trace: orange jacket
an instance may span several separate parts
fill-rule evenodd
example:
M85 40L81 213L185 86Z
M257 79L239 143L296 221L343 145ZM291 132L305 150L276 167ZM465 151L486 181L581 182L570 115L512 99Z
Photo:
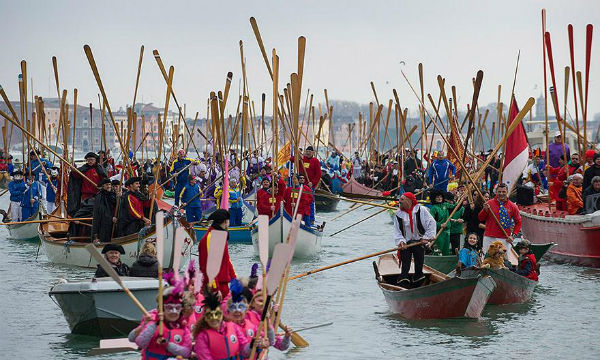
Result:
M567 188L567 210L570 215L577 214L578 210L583 207L582 192L582 187L576 187L572 182Z

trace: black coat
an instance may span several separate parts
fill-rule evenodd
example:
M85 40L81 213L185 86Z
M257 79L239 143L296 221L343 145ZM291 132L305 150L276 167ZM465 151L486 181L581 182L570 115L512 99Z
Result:
M110 191L101 190L94 198L94 203L92 228L91 235L92 241L98 238L102 242L110 242L112 238L113 223L112 220L116 203L116 196L114 192Z
M479 212L483 209L481 208L483 207L475 205L472 210L469 204L463 207L465 208L462 218L464 220L466 227L466 233L475 232L479 237L479 239L482 239L485 229L480 228L479 226L482 222L479 221L478 216Z
M84 179L79 176L73 176L73 171L69 176L67 187L68 198L67 203L67 212L69 216L74 216L75 212L80 208L81 204L81 189ZM94 167L101 179L107 177L105 169L97 163ZM81 173L86 174L84 173L93 167L88 166L90 165L85 164L78 168L77 168Z
M120 276L129 276L129 267L125 264L119 261L118 265L111 264L113 268L117 273ZM105 277L109 277L109 276L100 265L97 265L97 269L94 276L96 278Z
M136 277L147 277L158 278L158 262L157 257L145 254L141 254L138 258L133 264L129 272L129 276Z
M595 165L590 166L584 173L583 185L582 186L584 190L592 184L592 178L595 176L600 176L600 167Z
M117 232L119 237L126 236L134 233L138 233L144 226L144 222L132 216L129 210L128 196L130 193L129 191L125 191L122 195L120 202L119 213L117 224ZM141 201L147 200L143 194L139 192L131 193Z
M74 218L88 218L93 216L95 198L88 198L84 202L80 202L80 207L76 210L72 216ZM82 236L86 237L90 236L91 232L91 227L84 225L75 224L75 222L70 222L68 231L71 236Z

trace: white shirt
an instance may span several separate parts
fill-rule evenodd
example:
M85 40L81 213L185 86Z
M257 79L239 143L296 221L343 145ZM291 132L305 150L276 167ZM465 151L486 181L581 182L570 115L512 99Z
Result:
M411 229L409 215L408 213L402 210L398 209L395 214L394 219L394 239L396 246L409 241L425 239L434 239L436 235L436 221L425 206L417 205L412 210L413 223L414 233ZM420 214L422 224L425 230L425 234L419 235L417 227L417 213L419 209L421 209ZM399 227L398 217L402 219L405 235L403 235Z

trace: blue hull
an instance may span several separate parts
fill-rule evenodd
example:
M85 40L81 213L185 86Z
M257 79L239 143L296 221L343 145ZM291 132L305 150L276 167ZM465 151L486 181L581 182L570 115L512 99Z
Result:
M228 232L229 230L229 237L228 242L231 243L252 244L251 227L248 225L239 226L229 227ZM206 232L208 228L206 227L199 227L195 226L194 229L196 233L196 237L199 241L203 237Z

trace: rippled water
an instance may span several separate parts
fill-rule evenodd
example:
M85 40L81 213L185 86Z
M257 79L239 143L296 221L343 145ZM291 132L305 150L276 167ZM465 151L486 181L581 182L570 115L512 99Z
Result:
M291 350L284 354L274 350L270 352L270 359L324 359L471 358L475 357L511 359L527 357L531 359L550 358L599 359L600 355L597 344L600 325L600 270L543 263L540 282L531 301L524 305L487 306L480 321L468 320L405 321L391 314L374 279L371 260L365 260L289 282L282 320L293 327L298 328L332 321L333 325L303 332L302 336L311 343L308 348ZM0 277L3 287L0 297L2 316L0 323L0 350L12 358L78 359L84 357L89 349L98 345L98 338L71 335L60 309L46 293L58 278L73 280L90 278L93 273L89 270L50 264L41 251L36 260L38 245L10 239L6 228L0 228ZM293 262L293 274L392 247L390 218L385 212L333 237L328 235L376 211L363 207L333 222L327 222L321 256L306 262ZM247 274L254 259L251 246L230 244L230 252L238 274ZM87 358L137 359L136 353ZM331 219L347 208L348 204L340 203L338 213L324 214L319 220ZM0 204L6 209L7 198L3 198Z

